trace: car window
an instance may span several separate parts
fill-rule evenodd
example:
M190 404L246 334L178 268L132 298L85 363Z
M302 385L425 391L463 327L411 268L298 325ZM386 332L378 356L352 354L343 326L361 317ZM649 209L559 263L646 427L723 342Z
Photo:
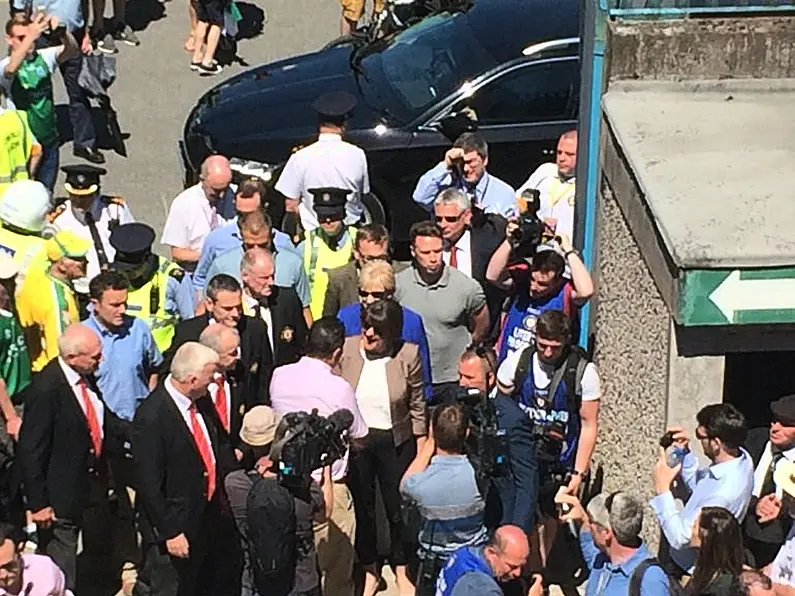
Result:
M426 19L396 36L385 49L364 59L362 65L368 75L376 75L391 90L397 101L389 107L404 121L411 120L452 92L465 81L496 66L496 60L484 49L475 36L469 23L467 13L441 13Z
M503 125L508 124L546 122L571 119L575 113L579 90L579 61L574 57L537 63L532 63L507 73L476 90L472 96L462 101L452 109L459 110L466 106L475 109L480 125Z

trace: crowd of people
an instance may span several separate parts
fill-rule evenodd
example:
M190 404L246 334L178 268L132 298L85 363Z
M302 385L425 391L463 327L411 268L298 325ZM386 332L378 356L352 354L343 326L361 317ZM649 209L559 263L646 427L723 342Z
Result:
M541 164L517 190L489 172L489 146L478 132L465 132L418 181L412 199L429 213L410 228L410 262L393 262L390 230L367 219L362 199L369 191L366 155L342 139L355 100L343 92L318 98L318 141L293 153L273 187L259 178L236 177L226 156L211 155L202 163L199 182L174 197L160 238L169 256L153 253L157 231L136 220L123 200L101 194L102 167L65 166L64 200L52 200L58 165L49 136L52 71L79 49L71 26L50 50L37 49L37 39L64 21L39 14L14 16L7 26L12 52L4 66L5 84L32 133L25 157L7 163L13 170L0 198L0 403L6 436L0 486L0 594L85 594L101 579L124 595L281 595L372 596L382 588L381 570L391 565L400 595L543 594L555 544L575 534L587 571L586 596L741 594L795 589L792 561L795 556L795 396L773 402L770 431L749 435L743 415L728 403L701 409L693 426L708 466L700 467L685 428L668 429L652 474L656 495L650 501L664 541L656 559L641 538L645 503L629 491L591 495L584 490L592 475L602 393L598 369L579 345L579 309L595 294L594 283L573 242L577 131L560 136L555 163ZM301 231L278 229L267 209L276 195ZM197 29L211 46L215 24L201 13ZM116 38L129 38L123 20L116 20ZM38 181L30 180L30 160L37 160Z

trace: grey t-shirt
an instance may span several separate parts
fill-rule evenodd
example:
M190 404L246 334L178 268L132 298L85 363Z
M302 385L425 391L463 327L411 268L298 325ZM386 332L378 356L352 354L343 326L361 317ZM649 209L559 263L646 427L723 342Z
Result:
M459 358L471 341L469 329L471 317L486 305L485 295L479 284L456 269L445 265L441 278L436 283L429 285L424 282L413 266L399 273L396 277L396 299L404 306L413 310L421 315L429 341L432 383L454 382L458 380L457 366Z

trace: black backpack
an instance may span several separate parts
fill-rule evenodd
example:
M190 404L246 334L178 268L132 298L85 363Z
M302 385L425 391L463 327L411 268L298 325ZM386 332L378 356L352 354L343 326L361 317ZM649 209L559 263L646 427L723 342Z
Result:
M669 592L669 596L682 596L684 591L680 583L668 574L656 558L652 557L644 560L635 568L630 578L628 596L640 596L641 592L641 584L646 571L651 567L656 566L663 570L668 580Z
M284 596L292 590L297 554L295 503L292 493L278 482L277 478L264 478L256 473L251 473L254 483L247 497L248 551L254 584L259 594L266 594L270 596Z
M570 419L574 417L578 420L582 398L582 389L581 384L586 366L590 361L586 352L580 347L575 345L569 347L565 365L557 369L550 382L548 393L550 397L554 396L560 383L564 381L568 390L568 408ZM519 357L514 378L514 395L518 396L529 372L535 348L531 346L523 350Z

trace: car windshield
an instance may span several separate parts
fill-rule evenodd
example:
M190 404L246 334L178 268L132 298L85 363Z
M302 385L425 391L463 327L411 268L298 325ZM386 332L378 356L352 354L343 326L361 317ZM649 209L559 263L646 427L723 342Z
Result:
M366 57L362 62L362 67L369 77L376 79L380 88L392 91L383 94L389 110L403 122L411 121L449 94L465 81L497 65L496 61L482 46L472 30L467 13L442 13L430 17L396 36L384 50Z

